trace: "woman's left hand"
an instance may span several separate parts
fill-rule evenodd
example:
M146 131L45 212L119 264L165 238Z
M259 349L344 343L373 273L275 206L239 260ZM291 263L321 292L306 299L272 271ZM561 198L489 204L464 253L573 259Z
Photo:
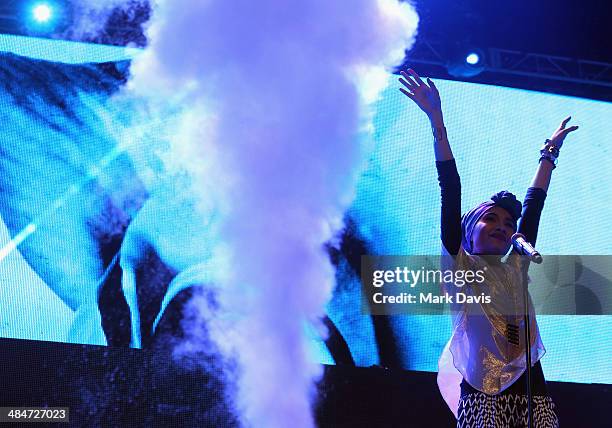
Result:
M565 138L569 133L574 131L578 129L578 126L573 126L566 128L567 124L571 118L571 116L563 120L559 126L550 139L553 144L559 148L561 147Z

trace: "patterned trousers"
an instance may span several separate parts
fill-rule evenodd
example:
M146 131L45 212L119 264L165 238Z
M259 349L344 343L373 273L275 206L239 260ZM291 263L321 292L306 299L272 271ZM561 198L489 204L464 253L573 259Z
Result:
M488 395L480 392L466 395L460 398L458 413L457 428L526 428L528 420L527 396L514 394L496 395ZM532 428L559 428L559 423L554 403L549 396L533 396L532 406L533 412Z

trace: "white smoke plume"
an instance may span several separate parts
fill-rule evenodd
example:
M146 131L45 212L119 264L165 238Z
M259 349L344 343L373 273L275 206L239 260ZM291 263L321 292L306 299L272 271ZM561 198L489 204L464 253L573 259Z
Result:
M388 81L385 69L398 64L413 41L419 17L408 3L391 0L328 1L244 0L159 0L154 6L148 34L149 46L133 65L129 91L141 97L181 104L182 117L170 141L171 164L197 172L195 185L203 205L223 207L220 238L229 261L224 272L215 272L220 291L220 310L237 314L214 335L239 364L236 404L244 425L258 427L312 426L311 402L314 381L320 374L320 366L310 359L303 324L318 320L330 296L334 275L323 244L331 238L353 196L355 181L365 161L370 134L368 105ZM98 13L116 2L82 2L97 5L90 11Z
M153 11L147 52L135 62L130 89L139 94L167 94L169 100L179 94L186 114L181 134L172 144L174 152L189 160L200 162L198 184L204 199L228 208L222 222L221 239L230 256L228 270L217 278L221 283L220 308L239 313L224 339L238 358L239 370L237 406L246 425L261 427L312 426L311 403L313 382L320 374L320 367L309 358L303 323L318 320L330 295L334 275L322 244L331 238L352 198L354 185L364 159L368 130L366 101L371 101L387 79L383 68L399 63L414 37L418 19L411 5L393 0L309 1L258 0L214 1L160 0Z

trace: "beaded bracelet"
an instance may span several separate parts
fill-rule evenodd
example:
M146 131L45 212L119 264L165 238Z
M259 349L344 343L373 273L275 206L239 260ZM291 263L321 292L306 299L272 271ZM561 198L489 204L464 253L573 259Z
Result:
M542 147L540 151L541 156L539 162L545 159L551 162L553 166L553 169L556 168L557 160L559 153L559 147L552 143L552 141L547 139Z

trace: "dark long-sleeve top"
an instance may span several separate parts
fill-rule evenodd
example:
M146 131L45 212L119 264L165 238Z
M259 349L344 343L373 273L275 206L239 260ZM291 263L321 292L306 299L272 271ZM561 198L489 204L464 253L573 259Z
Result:
M436 165L441 193L441 236L442 242L449 254L454 255L458 253L461 243L461 188L460 179L454 159L444 161L436 161ZM540 188L530 187L527 191L523 204L522 215L518 225L518 232L522 233L531 244L535 246L540 218L547 192ZM539 361L533 366L532 375L532 391L534 395L546 395L546 385L541 365ZM500 394L526 394L526 371L521 377ZM479 392L463 379L461 386L461 395Z

